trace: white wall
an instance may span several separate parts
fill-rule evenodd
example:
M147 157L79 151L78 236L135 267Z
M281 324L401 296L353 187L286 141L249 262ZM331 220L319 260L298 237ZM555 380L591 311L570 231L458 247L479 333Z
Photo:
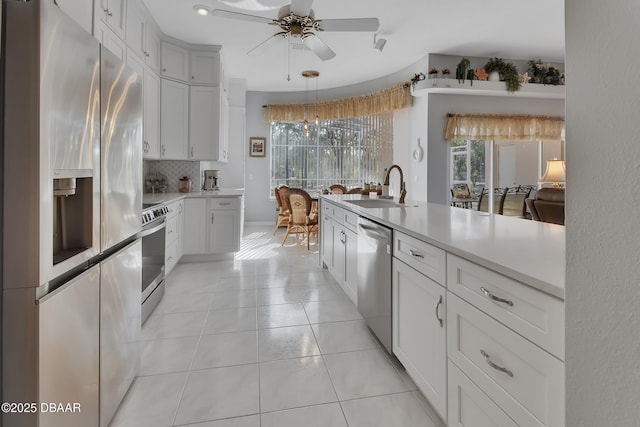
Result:
M640 119L640 92L634 78L640 68L640 58L637 54L637 27L640 20L640 6L637 1L597 2L578 0L565 0L566 29L567 105L567 125L566 262L566 426L638 426L640 418L640 264L637 257L640 252L640 227L637 214L640 203Z

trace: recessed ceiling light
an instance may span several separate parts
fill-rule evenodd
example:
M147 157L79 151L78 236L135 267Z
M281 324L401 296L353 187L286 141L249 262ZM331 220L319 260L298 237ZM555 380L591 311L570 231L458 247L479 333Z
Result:
M198 5L194 6L194 9L198 15L203 16L207 16L210 12L210 11L206 6L202 5Z

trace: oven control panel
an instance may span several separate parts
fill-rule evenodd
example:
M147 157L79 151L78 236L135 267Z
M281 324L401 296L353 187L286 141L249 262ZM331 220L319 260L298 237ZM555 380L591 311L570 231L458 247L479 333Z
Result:
M157 205L146 209L142 213L142 224L143 226L157 219L165 216L168 212L168 208L163 205Z

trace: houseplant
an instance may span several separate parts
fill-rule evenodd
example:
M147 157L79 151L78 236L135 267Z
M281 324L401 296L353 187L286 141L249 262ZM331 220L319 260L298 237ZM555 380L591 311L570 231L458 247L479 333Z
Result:
M558 68L550 64L543 64L541 60L539 59L535 61L531 59L528 63L529 67L528 71L531 75L530 83L535 83L547 85L559 85L564 84L563 80L563 76Z
M466 78L470 80L472 86L475 75L473 69L471 69L470 60L466 58L462 58L456 67L456 77L459 83L464 83Z
M438 68L433 67L429 69L428 74L430 79L437 78L438 75L440 71Z
M491 59L485 64L484 68L487 73L498 72L501 80L505 81L506 87L509 92L514 92L519 90L521 85L517 68L512 64L501 58L496 57Z

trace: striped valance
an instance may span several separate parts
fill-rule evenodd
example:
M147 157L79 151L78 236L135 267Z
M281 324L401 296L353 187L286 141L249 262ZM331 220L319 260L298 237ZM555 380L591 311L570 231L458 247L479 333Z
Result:
M558 117L523 115L487 115L465 114L449 114L445 131L445 140L459 139L466 140L522 141L541 140L565 140L565 127L564 118Z
M307 119L311 122L317 114L321 120L330 120L351 118L368 116L390 112L410 106L412 101L409 86L405 84L399 84L385 90L365 95L337 100L306 104L291 104L267 105L265 120L269 122L274 121L282 121L299 122Z

